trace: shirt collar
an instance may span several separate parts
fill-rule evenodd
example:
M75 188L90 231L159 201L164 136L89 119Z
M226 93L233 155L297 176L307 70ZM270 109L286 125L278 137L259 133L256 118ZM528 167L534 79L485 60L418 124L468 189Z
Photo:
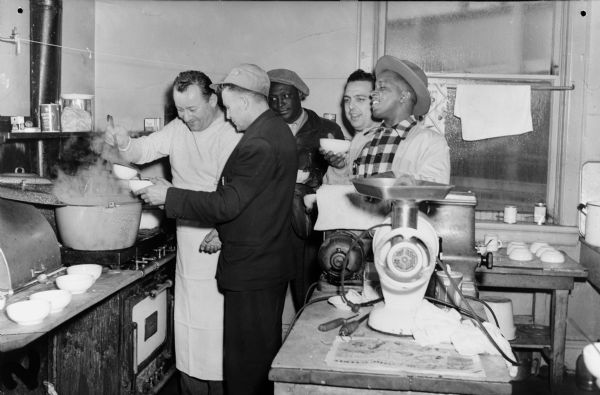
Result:
M294 136L298 131L302 126L303 126L309 116L307 114L303 107L301 114L295 122L291 123L288 124Z
M371 128L364 133L366 135L376 132L379 132L385 130L393 130L397 131L402 139L406 138L409 131L416 125L417 121L415 117L411 115L410 117L406 119L401 121L392 127L386 126L383 121L378 125Z

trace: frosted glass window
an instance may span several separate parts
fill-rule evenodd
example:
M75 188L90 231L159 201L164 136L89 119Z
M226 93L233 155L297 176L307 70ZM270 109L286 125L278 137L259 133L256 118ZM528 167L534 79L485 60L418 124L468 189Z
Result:
M426 73L438 73L440 81L447 79L454 85L469 80L463 74L478 74L477 83L509 84L524 83L534 86L548 85L552 67L552 52L554 41L556 3L549 1L533 2L387 2L385 53L410 60L421 66ZM517 205L521 220L533 219L533 207L536 202L547 201L549 164L557 155L549 153L551 130L551 107L553 97L551 91L532 90L532 103L533 131L522 135L473 141L463 141L460 120L453 115L456 90L452 87L448 92L448 99L445 126L451 157L451 183L475 192L478 200L477 210L491 211L492 219L499 219L505 205ZM519 82L515 75L527 75L528 82ZM552 206L548 213L552 216Z
M387 10L385 52L403 59L412 59L428 72L475 73L498 74L551 74L551 55L552 51L554 6L551 1L497 2L387 2Z

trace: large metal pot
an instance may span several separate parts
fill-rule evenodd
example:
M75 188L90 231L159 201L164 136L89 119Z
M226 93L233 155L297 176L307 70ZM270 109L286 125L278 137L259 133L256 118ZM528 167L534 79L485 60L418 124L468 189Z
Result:
M126 203L110 203L106 205L94 205L90 206L80 205L68 205L56 208L55 213L57 226L62 245L78 250L113 250L127 248L135 243L140 222L142 207L141 202L128 202Z

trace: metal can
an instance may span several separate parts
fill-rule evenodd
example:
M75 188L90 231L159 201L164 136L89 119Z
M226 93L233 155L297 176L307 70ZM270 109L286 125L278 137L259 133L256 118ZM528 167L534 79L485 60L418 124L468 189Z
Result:
M56 104L40 104L39 109L39 114L40 120L39 124L40 126L41 132L60 132L61 128L60 117L61 117L60 110L60 105Z
M326 119L330 120L334 122L336 121L336 114L330 113L324 113L323 116L324 119Z
M504 222L509 224L513 224L516 223L517 207L513 205L506 205L504 209Z
M534 222L539 225L545 224L546 220L546 214L547 210L546 208L546 204L542 202L540 202L535 204L534 209Z

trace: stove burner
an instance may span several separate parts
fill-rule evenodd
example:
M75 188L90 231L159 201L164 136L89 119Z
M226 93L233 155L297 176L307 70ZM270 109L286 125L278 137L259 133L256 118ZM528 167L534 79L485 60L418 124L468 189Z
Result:
M67 266L84 263L94 263L109 267L114 270L142 270L175 249L175 239L174 235L165 233L158 228L140 230L135 244L128 248L116 250L89 251L81 250L75 250L71 248L61 247L61 256L63 265Z

